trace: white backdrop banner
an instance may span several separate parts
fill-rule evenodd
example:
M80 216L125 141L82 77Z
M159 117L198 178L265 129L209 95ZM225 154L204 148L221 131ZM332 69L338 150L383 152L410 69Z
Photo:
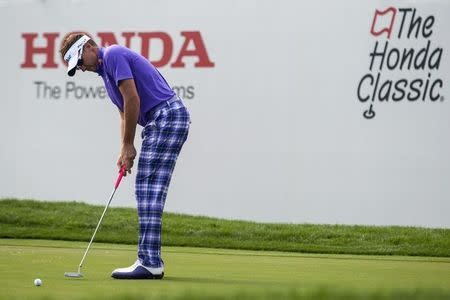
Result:
M0 160L0 197L32 198L42 200L74 200L97 204L105 203L117 174L115 163L120 150L119 113L107 96L100 77L93 73L78 72L74 78L68 78L58 51L64 37L73 31L86 31L101 45L121 44L141 53L157 66L176 92L183 98L191 113L192 123L190 135L177 164L166 204L166 211L269 222L417 225L431 227L450 227L450 144L449 140L450 62L450 0L384 1L291 1L257 0L240 1L172 0L93 1L83 0L0 0L1 65L0 80L2 87L0 118L1 137ZM135 206L134 176L127 176L112 203L117 206ZM137 133L135 145L140 148L140 137Z

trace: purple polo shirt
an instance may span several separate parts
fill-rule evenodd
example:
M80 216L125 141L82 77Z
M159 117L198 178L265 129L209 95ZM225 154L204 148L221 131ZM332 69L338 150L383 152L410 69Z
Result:
M143 126L147 123L146 116L147 112L156 105L173 97L175 93L157 69L144 57L125 47L117 45L113 45L105 48L99 48L98 57L104 62L98 66L97 73L103 78L106 90L113 103L123 112L124 104L123 98L118 87L121 80L130 79L134 79L138 94L140 98L140 112L138 122L139 125Z

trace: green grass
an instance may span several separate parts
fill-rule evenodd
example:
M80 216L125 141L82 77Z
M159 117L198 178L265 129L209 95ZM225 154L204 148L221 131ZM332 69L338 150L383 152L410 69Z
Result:
M163 220L163 246L181 246L257 250L285 251L309 253L396 255L450 257L450 229L434 229L411 227L387 226L356 226L334 225L292 224L267 224L239 221L234 221L211 218L165 213ZM74 202L47 202L9 199L0 201L0 238L22 238L85 241L89 240L104 208L103 206L95 206ZM136 210L131 208L110 208L107 213L96 238L96 242L128 244L136 244L138 231Z
M83 270L84 278L80 279L64 278L63 273L76 271L87 242L4 239L0 239L0 277L2 284L0 299L63 299L67 300L76 299L269 299L338 299L347 300L358 299L407 300L450 299L450 258L316 254L307 254L280 252L175 247L162 247L166 274L165 279L158 281L120 281L109 278L112 268L130 265L136 256L136 247L129 245L117 245L95 243L85 262ZM39 277L44 283L41 287L35 287L32 281Z

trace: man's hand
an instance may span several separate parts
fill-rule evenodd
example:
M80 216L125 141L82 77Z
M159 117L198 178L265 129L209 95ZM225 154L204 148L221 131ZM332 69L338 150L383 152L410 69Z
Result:
M124 175L125 177L127 172L131 174L131 168L133 167L133 163L137 153L135 148L133 144L123 144L122 147L120 155L117 162L117 167L118 165L119 171L124 165L127 171Z

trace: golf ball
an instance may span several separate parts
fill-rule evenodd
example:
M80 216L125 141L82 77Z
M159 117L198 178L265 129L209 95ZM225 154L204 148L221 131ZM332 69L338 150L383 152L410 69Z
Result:
M42 283L41 279L38 278L34 280L35 287L36 286L41 286L42 284Z

